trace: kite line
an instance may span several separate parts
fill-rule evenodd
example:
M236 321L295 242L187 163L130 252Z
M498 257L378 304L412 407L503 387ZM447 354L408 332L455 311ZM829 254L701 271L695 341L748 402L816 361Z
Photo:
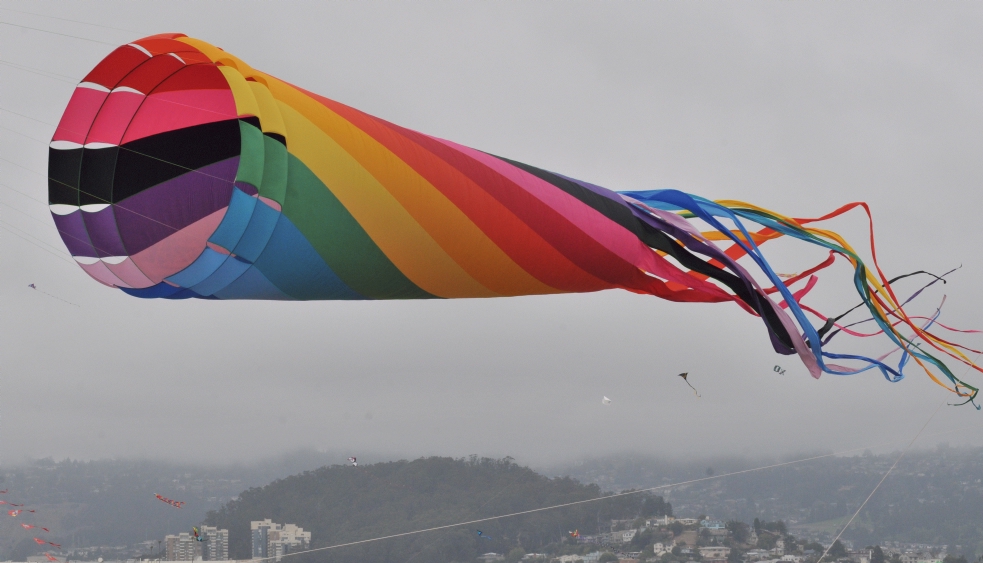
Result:
M866 498L857 510L840 531L824 552L816 563L821 563L828 553L832 546L836 543L869 501L916 441L945 404L945 400L936 409L908 444L885 474ZM980 355L979 353L973 363L975 364L979 359Z
M874 488L840 531L824 552L816 563L821 563L829 551L855 519L887 478L906 454L935 416L947 402L943 401L935 410L929 418L908 444Z
M49 250L12 230L8 229L7 227L0 223L0 228L14 235L28 243L33 245L57 258L62 259L66 263L74 265L77 265L77 263L59 254L54 253Z
M287 557L309 553L336 549L432 532L520 516L574 506L598 502L610 499L640 494L739 475L832 457L899 442L897 439L873 445L869 445L811 457L716 475L687 480L669 484L617 493L591 499L587 499L499 515L421 529L361 540L337 544L285 554L279 557ZM945 430L933 434L950 434L968 429L962 428L954 430ZM255 558L254 561L272 560L276 557Z
M131 33L141 33L134 30L110 26L106 25L59 17L21 10L11 9L13 8L0 7L0 9L11 12L14 12L26 14L52 19L71 22L91 26L98 27Z
M7 61L0 61L0 64L41 76L67 83L73 83L77 84L78 82L70 77L52 72L45 71Z
M0 21L0 25L4 25L46 33L95 43L112 46L117 46L116 44L89 38L82 37L38 28L34 27L16 24L4 21Z
M37 288L35 284L28 284L28 287L52 298L56 299L65 303L76 307L80 307L79 305L42 290Z

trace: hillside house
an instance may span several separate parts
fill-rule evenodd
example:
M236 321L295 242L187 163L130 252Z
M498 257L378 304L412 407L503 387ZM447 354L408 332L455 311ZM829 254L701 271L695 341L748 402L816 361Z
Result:
M659 526L667 526L676 521L675 517L669 516L664 516L660 518L653 519L646 521L646 526L650 527Z
M676 521L685 526L690 526L698 524L698 520L694 518L677 518Z
M731 549L730 547L716 546L710 546L706 547L700 547L698 550L704 561L726 561Z

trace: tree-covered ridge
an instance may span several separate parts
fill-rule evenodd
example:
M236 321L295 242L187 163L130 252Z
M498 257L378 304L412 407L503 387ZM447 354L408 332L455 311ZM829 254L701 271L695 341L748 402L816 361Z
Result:
M549 478L514 463L510 458L500 460L472 457L467 460L435 457L362 466L333 465L276 481L264 487L249 489L223 508L209 513L206 524L230 529L230 557L249 558L250 551L249 522L269 518L276 522L296 524L312 532L312 543L315 548L605 496L597 485L585 485L567 477ZM571 529L586 534L598 532L599 526L608 526L610 520L669 514L672 508L660 498L644 493L440 531L316 553L316 561L367 563L377 561L472 561L478 554L492 551L506 553L519 546L530 553L559 540ZM478 538L477 529L492 539Z

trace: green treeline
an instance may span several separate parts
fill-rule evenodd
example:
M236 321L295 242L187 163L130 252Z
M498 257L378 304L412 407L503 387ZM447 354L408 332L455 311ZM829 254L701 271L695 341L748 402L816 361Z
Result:
M473 457L464 460L434 457L354 467L334 465L282 479L260 488L251 488L221 509L208 513L207 524L230 529L230 558L246 559L251 556L250 521L271 518L274 522L295 524L312 532L312 547L317 548L555 505L610 496L595 485L584 485L570 478L547 478L515 463L509 458L498 460ZM672 507L660 497L647 494L634 494L547 511L344 548L327 550L291 558L291 563L300 563L304 560L338 563L368 563L392 561L438 562L473 561L478 554L489 552L507 553L517 547L533 553L561 540L570 529L587 535L606 530L611 520L671 514ZM491 539L478 538L478 529Z

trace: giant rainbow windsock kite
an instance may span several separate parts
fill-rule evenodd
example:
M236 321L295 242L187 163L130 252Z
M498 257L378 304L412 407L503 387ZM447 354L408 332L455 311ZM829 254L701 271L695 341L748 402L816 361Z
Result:
M835 233L807 226L866 204L851 204L817 219L795 219L737 201L712 201L676 190L621 193L394 125L260 72L213 45L178 34L163 34L139 40L114 50L77 86L50 145L50 208L59 231L72 256L92 278L136 297L293 300L470 298L599 291L616 288L683 302L733 302L763 319L777 353L798 354L812 373L850 374L877 367L889 380L899 380L903 366L913 359L939 384L971 400L977 389L958 379L939 357L945 355L972 366L962 347L929 331L938 319L909 317L879 267L871 271L847 243ZM855 268L854 283L873 321L902 354L896 368L877 358L831 353L823 348L838 331L865 336L799 302L816 283L814 273L840 256ZM765 260L758 245L784 235L829 250L829 259L809 270L783 280ZM756 281L738 260L744 258L767 282ZM860 362L850 367L827 362L841 358ZM806 316L807 312L818 318L818 330Z

